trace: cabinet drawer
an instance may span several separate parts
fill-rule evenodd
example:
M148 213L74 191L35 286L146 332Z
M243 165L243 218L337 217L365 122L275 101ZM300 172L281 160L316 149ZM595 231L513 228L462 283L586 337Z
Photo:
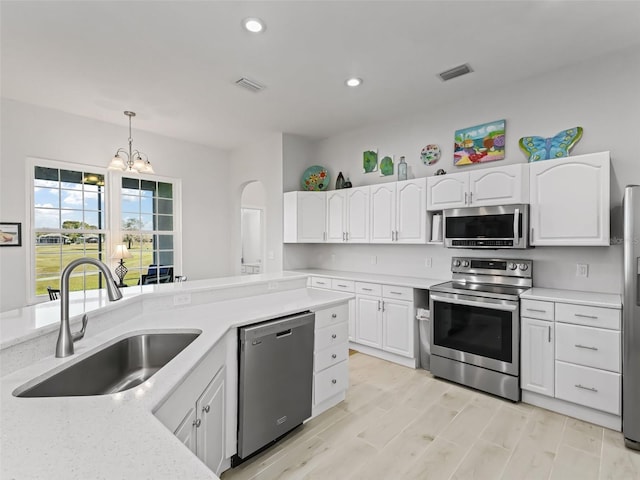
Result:
M621 375L587 367L556 361L556 397L565 400L618 415L620 414L620 387Z
M556 323L556 359L585 366L603 369L619 373L621 356L620 347L621 338L619 331L607 330L582 326Z
M346 390L348 386L348 362L346 360L326 369L319 373L315 374L314 379L314 403L318 404L331 397Z
M382 296L386 298L395 299L399 299L413 302L413 288L395 286L383 285L382 288Z
M315 326L316 330L334 324L342 322L348 323L349 313L349 308L347 303L335 306L316 311L315 314Z
M382 289L380 284L365 283L361 282L355 282L356 293L361 294L367 295L382 296Z
M316 329L315 334L315 346L314 351L317 352L330 346L348 342L348 322L343 322L319 329Z
M521 316L531 318L546 320L554 320L554 303L545 301L522 299L521 302Z
M342 343L340 344L334 345L319 351L314 354L314 371L319 372L331 366L346 360L348 356L348 343Z
M332 279L331 286L332 289L342 291L354 293L355 291L355 282L351 280Z
M311 277L311 287L331 289L331 279L323 277Z
M556 303L555 308L555 318L557 322L563 322L616 330L620 330L621 320L621 310L598 307L560 303Z

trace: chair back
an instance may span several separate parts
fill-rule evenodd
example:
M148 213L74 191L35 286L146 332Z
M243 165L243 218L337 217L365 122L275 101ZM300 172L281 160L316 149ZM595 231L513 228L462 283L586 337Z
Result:
M175 282L183 282L187 280L187 276L186 276L179 275L175 276Z
M47 290L49 295L50 300L55 300L59 299L60 290L59 289L55 289L49 286L47 286Z

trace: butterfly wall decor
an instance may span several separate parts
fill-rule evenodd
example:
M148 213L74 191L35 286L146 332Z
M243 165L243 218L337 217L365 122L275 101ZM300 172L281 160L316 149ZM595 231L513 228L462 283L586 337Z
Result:
M519 145L521 149L528 157L529 162L556 158L567 157L569 150L581 139L583 132L583 128L578 126L573 128L561 131L553 137L547 138L536 136L529 136L520 138Z

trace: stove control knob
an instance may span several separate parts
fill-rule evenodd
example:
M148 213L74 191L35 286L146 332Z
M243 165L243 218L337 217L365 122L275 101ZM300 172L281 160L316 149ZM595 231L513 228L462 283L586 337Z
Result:
M525 271L528 269L528 265L524 263L520 264L519 265L520 270Z
M460 260L459 259L455 259L452 261L452 265L455 267L459 267L461 264Z
M515 263L512 262L508 264L508 268L511 270L516 270L518 267L519 266Z
M469 267L470 263L468 260L463 260L462 262L462 266L465 267Z

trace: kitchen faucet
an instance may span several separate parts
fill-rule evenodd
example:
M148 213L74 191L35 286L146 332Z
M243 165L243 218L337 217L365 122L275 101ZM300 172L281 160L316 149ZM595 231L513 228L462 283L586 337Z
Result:
M60 292L61 312L61 321L58 339L56 345L56 357L61 358L69 356L74 354L74 342L83 339L88 321L87 314L83 315L82 323L82 327L80 331L72 334L70 330L69 317L69 283L71 272L78 266L84 264L90 264L96 266L106 278L106 286L108 297L110 301L116 301L122 299L122 294L115 282L107 266L99 260L87 257L83 257L72 261L64 269L61 276L61 288Z

